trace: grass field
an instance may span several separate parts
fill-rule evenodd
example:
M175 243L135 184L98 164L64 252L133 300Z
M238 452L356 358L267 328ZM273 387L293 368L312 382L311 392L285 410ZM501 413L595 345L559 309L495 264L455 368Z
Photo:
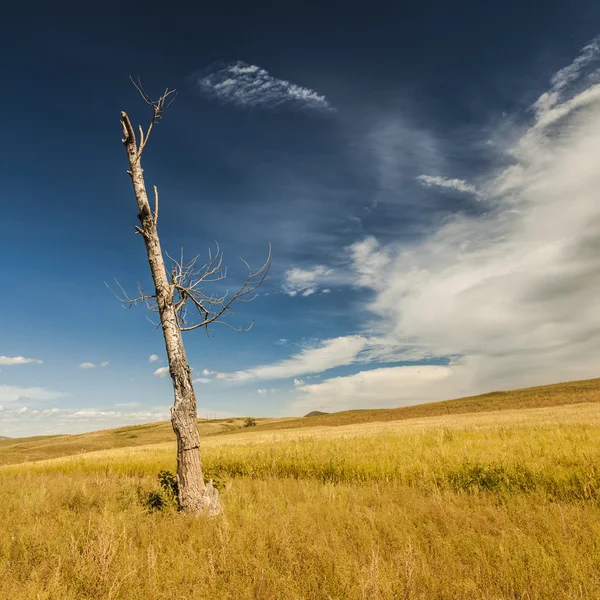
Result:
M212 424L201 444L206 471L223 482L224 516L214 519L193 519L170 510L150 512L144 504L145 494L158 488L156 474L162 469L175 470L175 446L157 424L83 435L19 442L0 448L0 598L29 599L301 599L598 599L600 593L600 380L506 393L502 410L494 410L498 395L448 402L456 407L471 403L475 409L423 416L418 411L432 411L428 405L411 409L416 418L381 418L381 411L351 411L362 414L364 422L344 424L346 416L325 415L298 421L312 425L291 427L293 421L265 423L245 430L237 421ZM338 420L335 425L322 423L325 418ZM41 454L57 458L34 461Z

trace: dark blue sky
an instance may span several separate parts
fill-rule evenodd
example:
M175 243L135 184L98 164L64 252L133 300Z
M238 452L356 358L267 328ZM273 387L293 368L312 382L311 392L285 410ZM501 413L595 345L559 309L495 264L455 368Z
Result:
M147 420L163 415L172 398L168 380L152 374L166 362L161 337L146 320L143 309L124 311L103 285L114 277L133 289L137 280L149 284L143 244L133 233L137 213L122 148L118 113L126 109L136 123L147 123L148 112L127 77L139 74L149 92L176 87L180 94L149 143L144 159L147 184L159 186L161 197L160 232L165 249L200 254L218 239L234 283L244 272L238 256L259 264L271 241L274 253L272 277L255 303L239 309L236 324L255 320L255 329L241 337L223 328L211 342L202 333L187 336L190 359L197 374L200 412L267 415L297 413L314 404L330 409L369 405L368 394L340 403L297 400L322 393L308 383L411 363L446 365L452 356L468 356L470 349L446 344L424 348L421 334L400 331L392 342L386 336L398 323L380 310L385 294L385 259L415 250L453 219L477 220L498 209L467 188L423 179L440 177L482 188L515 159L509 149L531 124L533 102L551 87L552 74L571 63L600 30L600 5L595 2L543 2L491 4L478 2L367 3L251 3L152 5L146 3L28 4L4 8L1 23L2 110L0 256L5 291L0 297L0 406L0 434L88 429L107 424ZM238 63L268 71L269 82L289 82L326 100L327 111L310 101L244 99L245 88L233 100L199 85L202 79ZM384 277L378 286L364 282L353 248L367 240L378 244L379 260L365 266ZM381 398L380 405L397 405L435 396L417 394ZM252 368L279 364L282 372L255 373ZM385 352L373 348L374 335L385 337ZM426 271L420 258L408 267ZM18 364L17 356L43 363ZM484 378L471 389L487 386Z

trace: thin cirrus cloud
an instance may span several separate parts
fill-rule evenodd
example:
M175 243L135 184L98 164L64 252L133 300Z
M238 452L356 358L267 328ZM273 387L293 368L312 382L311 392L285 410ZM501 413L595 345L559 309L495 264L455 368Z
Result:
M321 340L286 359L270 364L257 366L246 370L242 370L229 373L215 373L216 380L232 381L269 380L293 378L321 372L341 366L352 364L379 362L395 362L401 360L412 360L421 354L416 355L413 348L394 343L382 337L367 337L359 335L351 335ZM294 379L294 386L302 385L302 380Z
M326 98L309 88L300 86L283 79L275 78L264 69L258 66L239 61L223 65L217 65L197 74L193 78L198 89L205 95L227 103L243 107L260 107L270 109L277 108L285 105L320 111L330 111L334 110Z
M438 187L444 189L454 190L460 192L472 194L480 198L480 193L475 186L461 179L453 178L449 178L438 176L421 175L416 178L418 182L427 187Z
M26 364L42 364L42 360L34 358L28 358L21 356L12 357L6 356L0 356L0 365L6 366L10 366Z
M29 401L51 401L65 396L65 394L60 392L51 390L41 387L24 387L8 385L0 385L0 402Z

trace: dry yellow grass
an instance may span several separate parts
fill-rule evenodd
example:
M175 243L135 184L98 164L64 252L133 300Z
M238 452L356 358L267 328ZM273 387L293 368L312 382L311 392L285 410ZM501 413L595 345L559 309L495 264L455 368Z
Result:
M174 441L175 437L170 422L158 422L147 424L130 426L75 435L43 436L0 440L0 464L10 464L40 460L62 456L67 456L105 449L136 447L156 443ZM244 418L235 418L206 421L199 420L198 425L201 436L207 437L237 430L243 428ZM283 419L258 419L258 423L271 422L278 422Z
M162 468L174 469L174 447L171 442L93 452L32 463L0 466L0 598L58 600L107 598L127 600L190 599L398 599L597 599L600 580L600 404L589 404L444 416L380 423L220 434L203 439L202 450L208 470L225 478L224 517L212 520L187 518L170 511L149 513L139 499L156 486L156 473Z

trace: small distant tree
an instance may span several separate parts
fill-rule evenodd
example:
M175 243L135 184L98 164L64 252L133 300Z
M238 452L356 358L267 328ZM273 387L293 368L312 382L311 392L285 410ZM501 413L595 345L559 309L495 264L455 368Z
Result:
M255 419L251 417L249 417L245 420L244 424L244 427L249 427L256 426L257 424Z
M148 95L139 81L132 81L143 99L153 112L146 132L140 125L138 137L127 114L121 111L121 122L131 181L139 212L137 216L140 223L135 230L143 239L154 286L154 294L146 294L138 284L139 296L130 298L117 281L121 293L114 294L127 308L141 303L160 316L158 325L162 328L174 394L174 403L171 409L171 423L177 439L177 497L180 510L188 513L217 515L221 510L218 493L211 482L205 484L201 463L197 422L197 404L190 370L181 333L204 328L209 335L209 325L220 323L239 332L246 331L252 327L236 328L226 322L234 302L249 302L255 298L254 292L265 280L270 268L272 256L270 248L265 263L255 271L242 259L248 270L244 283L231 295L205 292L206 285L226 278L226 269L222 268L223 256L218 246L214 254L209 251L208 260L201 265L197 257L185 262L182 250L179 259L174 259L165 253L170 262L170 270L166 268L157 228L159 199L158 188L154 185L154 209L152 210L148 199L141 160L152 131L176 97L176 91L167 89L156 101Z

